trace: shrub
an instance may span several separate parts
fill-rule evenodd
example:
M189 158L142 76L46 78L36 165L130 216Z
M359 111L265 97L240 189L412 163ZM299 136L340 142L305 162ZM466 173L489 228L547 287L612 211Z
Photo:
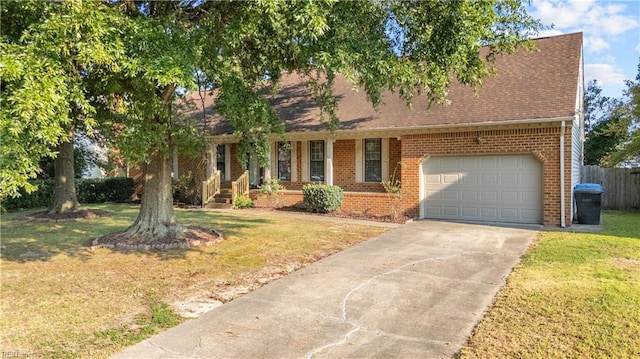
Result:
M279 183L278 179L274 178L269 180L263 182L263 183L260 187L260 195L265 196L272 196L276 195L281 191L287 190L284 186Z
M302 193L303 191L304 204L316 212L321 213L327 213L335 211L336 209L340 207L343 201L343 191L341 187L321 184L308 184L303 187Z
M254 207L254 203L252 199L248 196L246 195L242 195L238 197L237 197L234 204L234 207L239 209L246 208L250 208Z
M129 202L134 192L134 182L132 178L124 177L114 177L102 179L76 179L76 194L80 203ZM28 195L24 190L21 190L21 196L14 198L7 198L3 200L2 207L7 210L24 209L44 207L50 206L53 203L55 182L54 180L37 180L30 182L39 188Z
M29 182L37 186L37 190L31 193L26 193L23 188L20 191L20 196L14 198L10 197L6 198L2 201L2 207L4 210L27 209L31 208L48 207L53 201L55 182L52 180L35 180Z
M124 177L109 177L111 178L99 179L84 179L76 180L76 187L78 199L81 203L128 202L131 198L134 192L134 182L132 178Z
M173 196L174 200L179 202L193 205L197 205L201 203L201 184L197 186L196 182L195 177L191 171L190 171L178 177L180 178L172 184Z

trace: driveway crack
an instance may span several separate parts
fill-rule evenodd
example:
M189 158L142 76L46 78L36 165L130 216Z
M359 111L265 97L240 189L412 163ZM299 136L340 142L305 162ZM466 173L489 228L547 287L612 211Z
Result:
M361 330L376 332L386 336L390 336L400 338L400 337L393 334L386 333L368 328L353 321L348 318L348 303L351 296L358 291L377 279L403 270L404 268L418 264L432 261L447 260L460 256L462 254L456 254L454 255L439 257L427 258L411 262L405 264L380 274L375 275L351 289L343 298L342 303L342 321L343 321L355 327L353 329L344 335L341 339L317 348L306 356L307 359L311 359L317 354L329 348L341 345L347 342L352 335ZM409 339L415 341L420 340L416 338ZM405 336L401 338L408 339Z

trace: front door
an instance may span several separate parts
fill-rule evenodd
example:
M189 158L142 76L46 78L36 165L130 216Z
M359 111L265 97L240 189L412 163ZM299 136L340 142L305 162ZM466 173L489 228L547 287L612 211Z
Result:
M261 170L257 156L257 155L253 149L248 155L249 161L248 159L249 182L251 188L258 188L262 181Z

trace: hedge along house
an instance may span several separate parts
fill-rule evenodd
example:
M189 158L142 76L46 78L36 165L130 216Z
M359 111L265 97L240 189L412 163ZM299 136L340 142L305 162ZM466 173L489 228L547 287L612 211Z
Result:
M429 107L425 99L415 96L411 109L393 93L385 94L382 105L375 111L363 92L355 92L343 77L336 77L334 92L338 99L339 129L330 131L302 78L294 74L284 75L273 105L286 127L286 143L277 135L271 136L270 166L262 168L252 155L246 168L236 160L237 141L228 122L214 112L213 98L193 95L194 104L200 107L191 114L202 121L210 148L206 167L207 177L219 170L222 181L233 181L248 169L250 183L256 187L264 179L276 178L288 189L282 194L281 203L290 206L302 201L301 188L306 183L321 182L342 187L346 195L341 211L383 216L397 210L409 217L452 220L527 223L568 226L573 218L572 187L579 182L582 160L582 145L584 137L583 110L582 33L536 39L537 51L524 51L496 57L497 75L486 79L485 84L476 90L454 83L450 86L447 105L434 104ZM387 194L381 183L393 176L401 182L402 194L399 198Z

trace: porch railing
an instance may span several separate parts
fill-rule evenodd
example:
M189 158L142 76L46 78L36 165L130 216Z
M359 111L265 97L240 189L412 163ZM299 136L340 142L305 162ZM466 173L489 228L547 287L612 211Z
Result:
M204 207L209 201L213 199L216 194L220 193L221 185L221 171L217 170L206 180L202 184L202 206Z
M239 196L244 195L249 195L249 171L245 171L237 180L232 182L232 203L235 205L236 200Z

